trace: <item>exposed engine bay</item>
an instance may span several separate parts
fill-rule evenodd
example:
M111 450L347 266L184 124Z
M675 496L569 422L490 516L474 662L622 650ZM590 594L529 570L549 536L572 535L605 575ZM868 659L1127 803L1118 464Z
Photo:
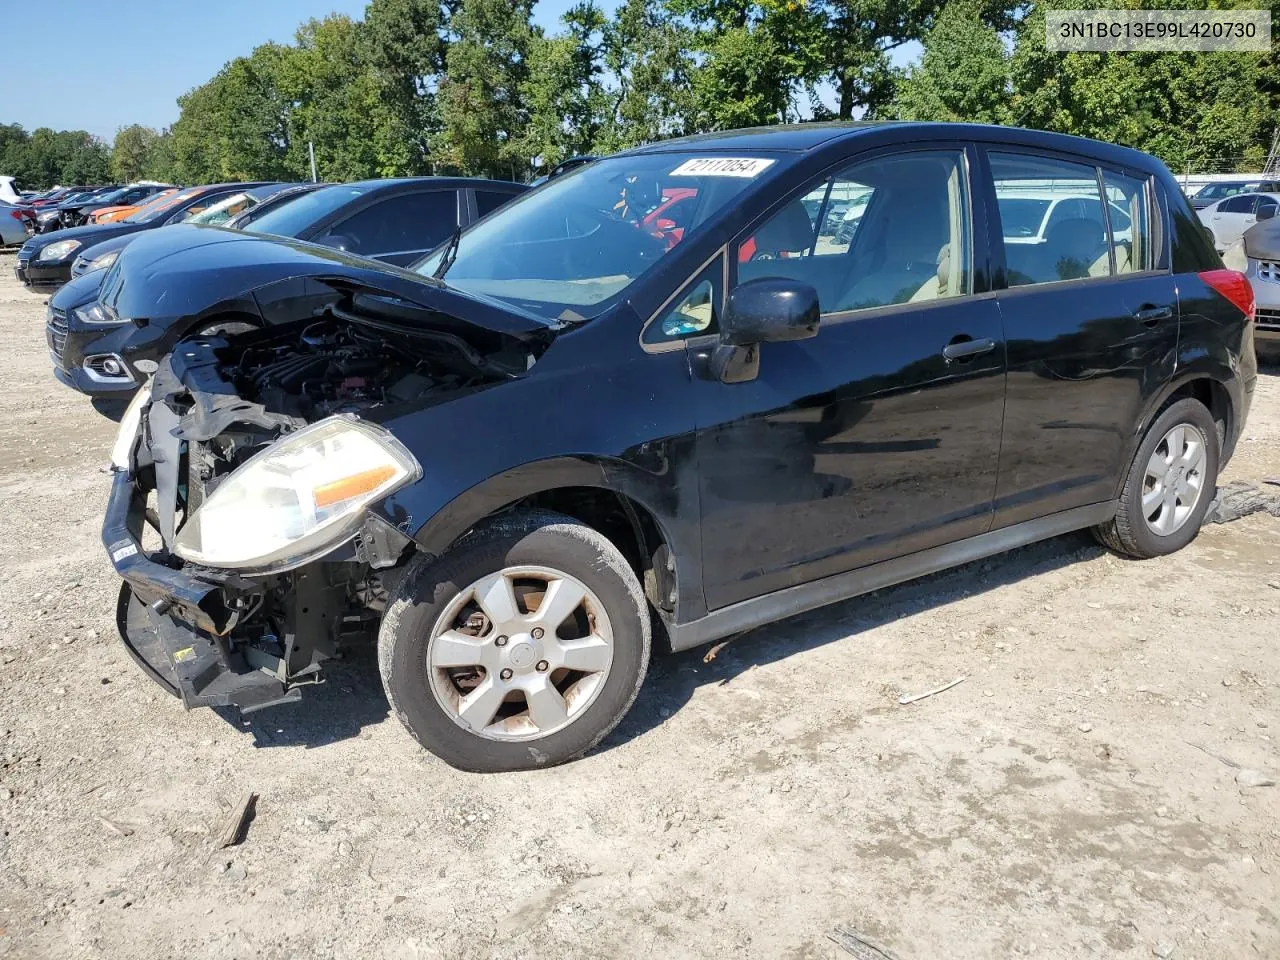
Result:
M408 535L369 513L357 533L316 560L278 572L242 573L182 561L173 550L184 525L238 468L282 438L335 415L363 413L375 408L419 407L511 377L533 358L481 351L476 345L449 331L411 330L384 317L351 316L331 306L321 316L231 336L202 336L181 343L156 374L132 463L131 496L162 545L145 556L190 584L191 604L147 596L148 583L127 578L119 613L123 635L151 673L189 706L234 704L248 710L299 697L301 685L319 680L319 663L335 654L343 637L375 633L395 568L413 551ZM174 653L173 646L194 633L202 642Z

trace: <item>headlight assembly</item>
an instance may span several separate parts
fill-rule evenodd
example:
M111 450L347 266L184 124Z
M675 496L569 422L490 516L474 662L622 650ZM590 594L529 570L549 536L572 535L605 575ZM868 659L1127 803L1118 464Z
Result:
M81 240L64 240L50 244L42 249L37 257L37 261L50 261L63 259L82 245Z
M105 269L113 265L120 254L120 250L115 250L110 252L103 254L89 262L87 267L88 271Z
M387 430L345 414L324 419L288 436L252 457L217 486L181 528L173 548L177 554L188 561L213 567L272 573L301 565L356 535L366 507L422 475L418 462Z
M120 322L113 319L106 314L98 301L94 301L90 303L74 309L75 316L81 321L88 324L111 324Z

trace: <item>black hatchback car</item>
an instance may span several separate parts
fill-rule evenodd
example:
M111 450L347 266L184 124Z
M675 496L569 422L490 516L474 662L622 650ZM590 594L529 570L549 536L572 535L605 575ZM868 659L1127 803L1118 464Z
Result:
M1150 557L1180 549L1195 536L1248 414L1256 379L1249 283L1222 265L1166 167L1136 151L1065 136L979 125L811 125L710 135L663 143L597 161L516 199L408 272L358 272L335 261L322 283L267 291L276 327L242 335L181 342L122 422L102 540L124 582L117 614L123 639L140 664L188 706L229 703L252 709L298 697L342 642L376 634L381 675L394 712L425 747L459 768L495 772L564 762L597 745L629 708L644 678L654 631L681 650L845 598L1083 527L1126 556ZM139 286L108 278L102 303L123 317L146 312ZM863 210L847 241L823 208L836 201ZM1043 203L1070 205L1043 235L1023 229ZM163 546L142 545L147 521Z
M492 209L527 189L519 184L468 178L417 178L323 186L294 185L235 220L235 230L196 225L204 214L160 232L122 238L131 241L118 252L127 284L155 297L134 299L129 313L119 314L96 301L102 273L87 273L67 284L50 300L46 334L57 379L93 397L128 397L179 339L191 333L262 326L272 321L274 295L294 299L307 276L331 274L342 263L362 263L350 250L395 264L416 260L478 216L478 209ZM323 252L308 243L296 249L275 241L295 237L333 249L336 262L315 254Z
M19 250L15 270L16 279L30 286L60 285L70 280L73 263L82 251L108 240L181 222L199 213L212 204L234 193L264 184L256 183L228 183L186 188L154 204L148 205L123 221L75 227L29 238Z

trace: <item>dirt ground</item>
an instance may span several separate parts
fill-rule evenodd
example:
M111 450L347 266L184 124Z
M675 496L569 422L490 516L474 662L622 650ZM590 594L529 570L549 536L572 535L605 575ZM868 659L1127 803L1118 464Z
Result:
M658 661L632 714L597 753L566 767L511 776L462 775L423 754L389 714L370 652L342 662L302 702L244 720L206 710L187 713L134 667L114 635L115 578L97 538L108 485L102 469L116 427L52 378L43 339L44 299L15 284L12 255L0 255L0 454L0 958L353 958L734 957L795 959L855 957L827 938L839 926L875 939L901 958L1072 957L1280 957L1280 786L1240 787L1235 766L1280 773L1280 521L1262 514L1208 529L1182 554L1146 563L1116 560L1083 535L1064 537L750 633L705 665L700 651ZM1264 375L1229 480L1280 477L1280 374ZM250 790L260 796L243 845L213 850L228 808ZM967 682L907 707L897 699L965 676Z

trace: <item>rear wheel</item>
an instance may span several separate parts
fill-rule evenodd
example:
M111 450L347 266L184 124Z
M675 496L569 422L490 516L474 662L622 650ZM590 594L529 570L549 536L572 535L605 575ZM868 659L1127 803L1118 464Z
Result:
M1186 398L1169 405L1152 424L1138 450L1122 491L1117 514L1111 521L1094 529L1099 541L1117 552L1137 558L1148 558L1178 551L1196 536L1216 490L1219 455L1219 433L1210 413L1198 400Z
M648 611L636 576L615 546L595 530L557 513L533 511L504 515L476 529L441 558L415 558L390 597L379 636L379 662L386 693L399 718L424 747L457 768L481 772L508 771L556 764L581 756L616 726L635 698L647 667L651 641Z

